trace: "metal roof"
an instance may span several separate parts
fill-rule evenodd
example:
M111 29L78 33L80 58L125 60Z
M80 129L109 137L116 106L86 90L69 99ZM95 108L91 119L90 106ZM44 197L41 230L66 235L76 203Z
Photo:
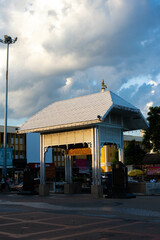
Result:
M16 133L18 128L19 127L13 126L7 126L7 133ZM4 131L4 126L0 125L0 132L3 133Z
M139 136L128 135L124 135L124 141L130 141L135 140L137 142L142 142L143 141L143 137Z
M140 113L139 109L134 106L112 92L110 91L102 92L84 96L79 97L67 100L55 102L50 105L39 112L33 116L27 121L22 126L19 131L19 133L28 132L40 132L71 127L88 125L100 122L102 121L96 117L99 115L102 120L104 119L113 108L126 110L133 112Z

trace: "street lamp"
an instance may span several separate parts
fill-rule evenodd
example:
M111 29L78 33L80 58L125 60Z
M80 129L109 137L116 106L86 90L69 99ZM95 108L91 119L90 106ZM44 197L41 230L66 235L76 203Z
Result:
M5 97L5 106L4 123L4 155L3 172L3 173L6 178L6 173L7 173L6 169L7 161L7 111L8 95L8 69L9 53L9 44L12 44L16 42L17 41L17 37L13 39L9 36L8 35L4 35L4 39L2 40L1 38L0 41L2 43L7 44L7 55L6 72L6 80Z

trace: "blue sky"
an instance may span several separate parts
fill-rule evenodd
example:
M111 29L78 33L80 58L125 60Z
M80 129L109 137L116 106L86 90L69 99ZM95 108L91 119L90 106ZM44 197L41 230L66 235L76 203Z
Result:
M103 78L109 89L125 99L139 108L146 117L149 106L160 106L160 2L155 0L136 0L132 1L124 0L53 0L36 0L32 1L24 0L14 0L10 1L0 0L0 38L7 34L13 37L18 37L18 41L10 47L9 72L9 82L8 125L21 125L31 116L53 102L92 93L99 92L101 88L101 82ZM5 81L6 57L6 46L0 43L0 124L4 124L4 103Z

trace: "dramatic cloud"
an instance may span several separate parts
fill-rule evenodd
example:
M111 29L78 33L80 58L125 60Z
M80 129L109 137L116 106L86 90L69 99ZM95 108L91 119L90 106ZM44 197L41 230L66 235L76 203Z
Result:
M160 27L159 23L160 9L160 5L158 0L136 0L132 1L124 0L78 0L73 1L67 0L61 0L49 1L37 0L32 1L24 0L20 0L9 1L0 0L1 11L0 20L0 38L7 34L13 37L18 37L18 41L10 47L9 76L9 115L10 123L19 124L52 102L78 96L100 91L101 85L101 80L104 79L109 89L118 94L141 109L146 116L149 106L160 105L159 101L160 85ZM0 117L3 124L4 93L5 89L6 46L0 43Z

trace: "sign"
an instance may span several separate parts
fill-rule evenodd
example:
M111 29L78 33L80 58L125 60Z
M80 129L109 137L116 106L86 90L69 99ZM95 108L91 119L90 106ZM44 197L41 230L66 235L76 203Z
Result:
M46 169L45 175L46 173L46 179L51 179L56 177L56 173L55 164L54 166L46 167L46 168L45 171Z
M7 159L6 166L13 166L13 149L11 148L7 148ZM3 166L4 164L4 148L0 148L0 166Z
M76 148L74 149L69 149L67 152L68 155L71 156L86 155L91 155L91 149L89 148Z
M32 168L40 168L40 163L29 163L29 166ZM56 165L53 163L45 163L45 167L52 167Z
M53 163L45 163L45 169L46 179L51 178L55 178L56 177L56 173L55 164ZM40 169L40 163L29 163L29 166L34 169Z
M160 166L156 166L158 167L147 167L147 175L160 175Z

